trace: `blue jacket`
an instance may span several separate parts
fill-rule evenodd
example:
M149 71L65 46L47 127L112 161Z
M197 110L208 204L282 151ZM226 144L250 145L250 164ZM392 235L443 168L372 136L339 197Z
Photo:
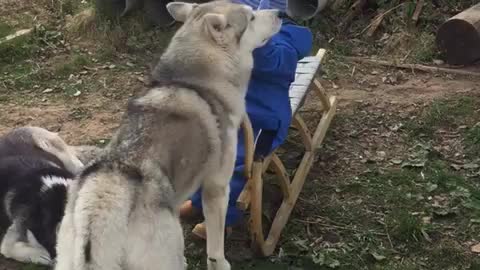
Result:
M289 99L289 90L290 84L295 80L295 72L298 61L309 54L312 48L312 35L309 29L304 27L299 26L285 19L281 29L267 44L253 52L254 64L248 90L246 97L246 103L247 111L256 135L260 129L274 131L276 134L271 147L271 151L283 143L287 136L292 114ZM243 143L243 137L240 130L239 143L237 150L237 166L243 165L244 150Z

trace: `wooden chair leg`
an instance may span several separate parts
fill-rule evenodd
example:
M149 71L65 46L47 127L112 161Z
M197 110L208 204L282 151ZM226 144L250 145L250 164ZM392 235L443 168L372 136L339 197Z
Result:
M302 138L303 143L306 151L311 151L313 148L312 142L312 138L311 136L308 128L302 117L297 112L293 118L292 124L297 128Z
M279 181L280 187L282 191L284 200L289 200L291 196L290 193L290 179L286 169L280 159L276 154L272 154L272 165Z
M337 100L335 96L331 96L329 99L329 110L324 113L315 131L313 136L312 141L313 144L316 149L320 148L322 142L325 137L327 131L334 116L336 112L336 110Z
M264 244L264 237L262 223L262 211L263 189L263 181L262 177L263 169L263 162L259 161L254 161L252 169L252 177L249 181L252 183L251 196L250 219L250 231L251 235L252 247L255 252L259 254L264 254L263 250Z
M307 151L302 159L302 160L289 187L289 194L290 194L288 199L284 199L280 207L277 211L276 215L274 219L268 236L264 244L262 256L270 256L274 251L277 243L280 237L282 231L288 221L291 213L301 191L308 172L313 162L314 156L314 151Z
M325 90L317 78L315 78L313 82L314 82L314 87L315 91L320 99L322 106L322 110L325 111L329 111L331 105L329 101Z
M247 182L244 188L240 194L237 200L236 205L240 210L245 211L249 208L251 202L252 186L253 181L251 181L251 177L247 178L248 177L245 178ZM263 161L262 170L262 174L265 173L269 166L271 162L273 153L272 155L267 156Z

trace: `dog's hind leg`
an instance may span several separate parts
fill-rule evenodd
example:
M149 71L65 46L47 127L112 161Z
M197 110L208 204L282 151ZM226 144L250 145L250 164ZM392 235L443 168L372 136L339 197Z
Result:
M157 269L158 270L183 270L187 269L184 254L184 244L183 233L178 217L169 209L164 208L154 209L157 207L143 207L144 203L136 202L137 207L129 217L128 244L126 252L126 264L124 269L135 270Z
M128 244L127 240L128 230L128 218L132 205L132 197L135 191L130 181L123 176L116 173L99 173L88 177L77 195L73 212L74 234L75 238L73 248L74 252L73 259L73 267L69 269L56 269L59 270L83 270L87 269L104 270L122 270L125 252L125 248ZM59 253L66 251L58 250Z
M42 247L38 245L31 245L28 241L27 230L22 226L15 221L8 229L3 238L0 249L1 254L7 258L11 258L21 262L32 263L44 265L51 265L51 259L49 253Z
M61 221L57 237L56 252L57 254L55 266L55 270L69 270L73 269L73 262L74 250L72 246L74 246L75 234L73 219L73 215L72 211L73 205L72 199L69 200L66 207L65 214Z

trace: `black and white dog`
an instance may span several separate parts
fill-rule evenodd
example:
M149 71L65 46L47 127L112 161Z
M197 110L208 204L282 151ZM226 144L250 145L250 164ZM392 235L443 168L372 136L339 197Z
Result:
M13 130L0 138L0 200L2 207L0 214L2 227L6 229L0 248L0 253L6 257L20 261L47 265L51 265L53 260L56 256L55 248L56 244L57 229L63 216L66 202L68 185L82 169L86 163L98 153L99 148L87 146L75 147L67 145L57 134L38 127L21 127Z

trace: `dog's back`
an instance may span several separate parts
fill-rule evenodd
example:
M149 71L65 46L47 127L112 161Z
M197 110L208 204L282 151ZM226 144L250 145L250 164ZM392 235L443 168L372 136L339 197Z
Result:
M83 167L83 163L75 155L71 149L58 134L39 127L29 126L16 128L0 137L0 159L11 156L22 156L35 157L40 160L47 160L74 173L78 173Z

